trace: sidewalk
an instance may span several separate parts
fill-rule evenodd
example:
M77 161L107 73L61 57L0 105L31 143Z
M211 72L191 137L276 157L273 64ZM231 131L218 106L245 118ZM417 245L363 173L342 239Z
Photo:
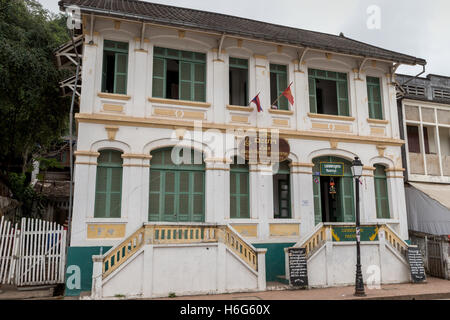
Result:
M341 300L364 299L372 299L415 300L446 299L450 299L450 281L446 280L428 277L427 283L417 284L407 283L409 284L398 284L382 285L381 289L370 290L366 288L367 297L359 298L353 296L354 290L354 286L304 290L289 290L243 293L213 295L177 297L173 299L186 300ZM166 298L161 300L172 300Z

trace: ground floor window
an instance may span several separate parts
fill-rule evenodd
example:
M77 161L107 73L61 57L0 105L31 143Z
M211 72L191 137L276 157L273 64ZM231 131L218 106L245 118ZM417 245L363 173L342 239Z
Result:
M291 196L290 185L290 169L288 160L279 164L279 169L277 174L273 176L273 188L274 210L274 219L287 219L291 218L291 201L290 194Z
M149 204L149 221L180 222L205 222L205 166L201 155L196 155L196 151L189 149L183 149L178 155L186 159L183 155L184 152L191 152L190 163L174 164L172 157L172 148L155 150L151 153L152 157L150 175ZM195 164L194 159L202 159L200 164Z
M96 179L96 188L95 201L94 218L120 218L121 216L122 179L122 163L121 152L112 150L101 150L98 160Z
M389 201L388 192L387 179L385 171L385 167L381 165L375 165L375 173L374 177L375 187L375 196L376 202L377 218L384 219L390 219Z
M249 189L249 170L248 163L242 164L238 164L243 161L238 162L238 158L235 158L233 162L230 167L230 216L232 219L239 218L250 218L250 212Z
M354 188L354 180L351 171L351 162L337 157L328 156L314 159L313 178L315 220L316 224L323 222L355 222ZM328 163L339 168L334 174L323 170L323 165Z

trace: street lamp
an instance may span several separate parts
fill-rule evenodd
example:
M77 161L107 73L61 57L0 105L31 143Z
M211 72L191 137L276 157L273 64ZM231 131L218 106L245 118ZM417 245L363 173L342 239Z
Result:
M365 296L364 286L361 268L360 245L360 215L359 192L360 178L363 171L363 165L359 158L355 157L351 168L352 174L355 179L356 185L355 189L356 193L356 233L357 255L356 275L355 286L355 291L354 296Z

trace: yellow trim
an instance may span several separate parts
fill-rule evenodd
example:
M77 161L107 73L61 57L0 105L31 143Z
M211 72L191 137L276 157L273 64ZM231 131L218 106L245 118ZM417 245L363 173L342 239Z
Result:
M364 165L363 170L371 171L375 171L377 169L374 167L369 166L365 166Z
M121 21L114 21L114 29L119 30L121 25Z
M323 114L309 113L307 113L310 118L326 119L331 120L350 121L354 121L355 119L355 117L345 116L340 116Z
M262 59L266 60L268 59L267 56L264 55L254 54L253 58L254 57L256 59Z
M132 96L120 94L115 94L99 92L98 95L98 97L103 98L119 100L130 100Z
M277 48L277 53L281 54L283 51L283 46L282 45L278 45Z
M213 62L219 62L224 63L224 60L220 59L214 59Z
M152 158L152 156L151 155L143 154L123 154L120 156L124 159L142 159L151 160Z
M237 111L251 112L255 109L253 107L245 106L239 106L231 105L227 105L226 107L228 110Z
M103 104L103 110L106 111L119 112L123 112L124 108L122 105Z
M368 123L375 124L382 124L386 125L390 123L388 122L390 121L386 120L372 119L368 118L367 121Z
M312 163L299 163L293 162L288 165L291 167L308 167L313 168L315 165Z
M125 237L126 224L88 224L87 229L87 239L121 239Z
M75 162L75 164L80 165L95 165L96 167L97 163L95 162L77 162L79 161Z
M107 131L108 139L112 141L113 140L115 140L116 135L119 129L119 127L117 126L106 126L105 129Z
M124 164L121 166L126 167L140 167L148 168L152 167L148 164Z
M140 42L141 40L141 38L137 37L136 37L133 39L137 42ZM150 43L150 40L146 38L144 38L144 43Z
M136 49L134 50L135 52L148 53L148 51L144 49Z
M146 118L107 114L92 114L78 113L74 116L79 123L112 124L110 125L164 128L176 128L180 127L185 129L190 128L194 128L194 121L177 120L173 119L169 120L152 118ZM334 133L332 137L340 142L346 142L377 145L381 143L385 145L398 146L404 145L405 141L400 139L396 139L383 137L361 136L343 133ZM330 137L328 132L303 131L288 129L279 129L280 137L285 138L318 140L325 141L329 141ZM215 129L223 131L230 129L240 129L241 127L231 124L219 124L207 122L202 122L202 126L203 130ZM272 128L266 128L248 127L256 131L267 130Z
M249 120L247 116L241 116L233 115L232 114L231 119L232 122L247 123L249 122Z
M186 31L182 30L179 30L178 32L178 36L180 39L184 39L186 34Z
M292 115L295 113L291 110L283 110L273 109L269 109L269 113L283 115Z
M386 135L385 128L383 127L371 127L370 129L371 135L385 136Z
M273 122L272 120L273 125L278 126L276 125L281 126L289 126L289 120L287 119L273 119Z
M198 102L182 100L169 99L159 98L148 98L148 101L152 103L156 103L173 105L188 106L196 107L209 108L211 107L211 103Z
M214 48L210 50L214 53L218 53L219 49L218 48ZM225 49L221 49L221 53L224 54L226 53L226 50Z
M85 151L75 151L74 154L76 156L82 156L95 157L99 157L100 155L100 153L99 152Z
M306 174L311 175L314 173L311 171L292 171L289 173L294 174Z
M384 171L386 172L404 172L407 170L403 168L389 168Z
M205 168L206 171L230 171L230 169L228 168Z
M257 225L255 224L231 224L232 226L241 236L246 237L257 237Z
M264 65L255 65L256 68L261 68L266 69L266 66Z
M299 226L299 224L270 224L269 227L270 236L273 237L298 237L300 233Z

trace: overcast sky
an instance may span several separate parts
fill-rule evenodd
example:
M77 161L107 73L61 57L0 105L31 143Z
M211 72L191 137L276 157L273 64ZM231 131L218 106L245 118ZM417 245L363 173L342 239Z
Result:
M427 63L426 74L431 73L450 76L450 5L450 0L435 0L431 1L417 0L278 0L229 0L225 1L211 0L152 0L152 2L221 13L288 26L334 34L342 32L347 37L391 50L426 59ZM38 0L48 9L54 12L59 12L57 0ZM421 67L407 67L401 66L397 72L415 75L421 71ZM372 7L376 5L379 9L379 21L377 17L377 9Z

